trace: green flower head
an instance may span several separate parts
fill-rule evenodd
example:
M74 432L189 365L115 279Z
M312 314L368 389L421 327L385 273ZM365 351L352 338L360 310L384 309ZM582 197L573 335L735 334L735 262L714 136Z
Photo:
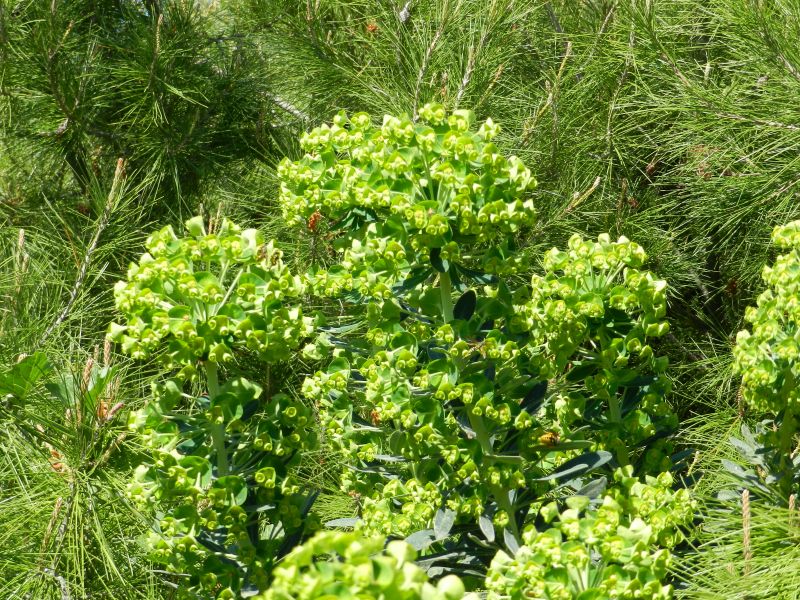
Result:
M755 411L777 413L787 408L796 413L800 405L800 300L800 220L782 226L776 227L772 236L773 243L778 247L788 249L787 253L778 256L773 264L764 267L763 278L769 287L758 297L756 306L747 308L745 318L751 325L751 329L739 331L734 349L734 369L742 375L742 397Z
M116 306L125 318L125 324L111 323L108 338L121 343L123 351L138 359L144 358L165 346L164 361L169 368L182 369L184 375L192 376L197 361L225 362L232 359L234 348L246 349L267 360L285 359L313 331L314 319L303 315L297 301L307 288L304 279L291 273L282 260L282 253L271 241L265 243L260 233L253 229L244 230L225 219L214 233L206 232L201 219L197 217L186 222L187 236L178 238L170 225L154 233L147 240L147 252L128 269L127 279L117 283L114 290Z
M319 286L328 293L354 288L372 297L389 297L392 282L400 279L409 269L428 264L432 252L438 260L466 264L494 273L513 271L519 259L510 253L505 242L497 243L535 220L533 204L527 193L537 184L529 169L516 156L505 157L492 141L500 129L489 119L475 130L473 113L459 109L448 115L439 105L426 105L421 111L418 123L405 116L386 116L381 127L374 126L368 115L361 113L349 117L340 112L331 125L323 125L302 136L301 144L307 155L295 163L285 159L278 168L281 181L280 199L285 219L313 226L319 217L344 232L342 267L320 277Z

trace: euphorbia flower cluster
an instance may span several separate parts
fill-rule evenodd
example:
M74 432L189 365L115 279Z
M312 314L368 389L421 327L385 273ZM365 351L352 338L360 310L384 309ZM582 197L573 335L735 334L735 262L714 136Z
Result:
M672 477L666 472L643 483L631 477L629 468L615 472L614 478L620 485L594 501L579 495L567 497L563 511L554 502L540 508L540 519L550 527L540 530L530 526L523 534L524 544L513 556L501 551L494 557L486 579L489 600L507 600L519 598L545 598L555 600L622 598L634 598L646 600L666 600L672 597L672 587L663 583L670 561L670 548L683 539L680 529L691 526L695 508L687 490L671 491Z
M643 269L644 249L624 238L570 239L567 249L548 252L529 285L513 285L508 277L523 267L516 241L534 221L533 175L517 157L505 157L492 141L500 129L490 120L476 127L473 113L426 105L417 120L387 116L378 128L367 115L340 116L302 137L303 158L279 165L283 215L315 233L323 222L340 262L302 276L289 272L274 244L228 222L209 234L199 219L189 221L185 238L166 228L148 238L148 251L115 289L116 304L127 320L109 334L137 359L156 353L175 376L154 385L152 402L131 421L153 454L130 488L135 499L157 505L163 513L150 538L154 556L190 578L184 588L193 594L226 598L254 596L263 600L340 597L454 600L466 597L462 581L447 575L434 586L413 562L416 553L403 541L384 542L385 537L404 537L429 554L429 573L440 577L452 569L441 556L452 558L459 572L490 573L486 586L496 599L540 592L571 598L564 564L592 571L602 593L666 598L670 589L662 585L668 553L651 547L674 545L692 510L684 492L671 492L670 476L638 479L671 467L663 436L677 421L664 400L666 359L656 356L651 341L667 333L665 283ZM326 445L343 465L342 488L359 502L356 531L320 533L293 551L315 528L308 499L292 475L303 453L317 446L311 404L318 410ZM302 383L302 400L281 393L265 399L261 386L233 374L239 356L253 356L268 364L300 350L325 365ZM339 299L344 323L335 329L303 315L300 304L307 294ZM551 503L588 484L603 483L603 473L616 479L600 502L579 496ZM608 568L597 575L590 553L602 552Z
M118 282L114 291L116 306L128 318L125 325L111 324L110 338L122 344L122 350L139 360L166 346L163 362L168 369L179 368L181 378L195 375L198 360L220 363L232 360L234 346L244 347L266 360L286 359L293 348L313 331L313 318L304 317L299 304L287 305L283 301L298 299L305 291L306 285L302 278L289 272L282 259L282 253L272 242L264 243L255 229L244 230L224 219L216 233L206 233L201 218L193 218L186 223L188 236L178 239L170 225L149 236L146 245L148 252L128 270L127 280Z
M300 143L307 154L298 162L282 161L278 171L281 181L281 202L285 219L305 223L317 213L334 226L360 233L340 239L344 251L339 265L315 274L316 289L331 296L353 288L366 296L387 299L393 296L393 286L403 281L410 270L428 267L431 252L440 260L491 273L509 273L521 266L520 257L509 243L510 236L535 220L534 204L525 195L537 182L519 158L503 156L492 141L500 129L490 119L474 131L474 114L462 109L448 115L441 106L427 105L420 112L420 122L413 122L407 117L385 117L382 127L374 127L368 115L361 113L349 117L340 113L331 126L324 125L304 135Z

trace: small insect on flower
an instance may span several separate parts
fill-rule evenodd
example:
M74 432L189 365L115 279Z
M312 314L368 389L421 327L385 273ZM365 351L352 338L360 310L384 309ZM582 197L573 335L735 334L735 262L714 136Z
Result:
M481 356L485 356L485 348L486 340L470 339L467 342L470 349L471 350L481 355Z
M370 419L373 425L376 426L380 425L381 421L381 417L378 411L374 409L370 412Z
M378 32L379 28L377 24L375 23L368 23L366 27L367 32L370 34L374 34Z
M560 440L560 437L558 433L554 431L547 431L537 439L541 444L548 447L553 447L559 444Z
M316 233L320 221L322 217L321 213L319 211L315 211L308 219L307 227L312 233Z

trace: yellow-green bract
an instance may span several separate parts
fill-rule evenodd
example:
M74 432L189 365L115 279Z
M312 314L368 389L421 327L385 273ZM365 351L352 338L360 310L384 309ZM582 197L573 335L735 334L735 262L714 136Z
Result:
M751 325L751 330L739 331L734 351L735 368L742 376L742 397L755 411L777 413L786 409L796 414L799 408L800 358L800 220L775 228L772 236L773 244L790 251L777 257L773 265L764 266L763 278L769 287L758 298L756 306L747 308L745 318Z
M413 600L478 600L474 594L466 594L463 583L455 576L445 577L436 584L429 583L426 573L413 562L417 553L404 541L396 540L385 544L383 537L365 537L358 533L334 532L321 532L288 555L274 571L274 580L269 590L254 600Z
M163 357L166 367L181 369L181 375L191 377L196 373L196 360L206 360L221 363L231 360L233 346L245 347L268 360L285 359L313 329L314 319L304 316L297 300L307 289L303 278L290 272L282 260L282 253L272 241L265 243L260 233L253 229L244 230L225 219L214 233L207 233L199 217L187 221L187 236L178 238L169 225L149 236L146 244L148 252L129 268L126 280L116 283L114 294L117 308L126 318L125 324L111 324L109 338L121 343L123 352L141 360L160 348L165 350Z

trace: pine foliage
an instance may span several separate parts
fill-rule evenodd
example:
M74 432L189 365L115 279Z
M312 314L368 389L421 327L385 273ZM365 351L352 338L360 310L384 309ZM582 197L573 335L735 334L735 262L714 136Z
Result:
M27 200L38 203L40 195L55 196L60 205L88 211L84 196L94 176L109 181L118 157L125 157L128 170L143 185L140 201L154 207L155 215L194 209L204 193L225 181L228 170L239 162L266 159L275 149L273 129L277 109L259 65L267 58L228 26L214 6L195 2L155 2L81 0L74 2L5 2L0 7L0 109L4 126L0 137L3 147L7 203L11 208Z

